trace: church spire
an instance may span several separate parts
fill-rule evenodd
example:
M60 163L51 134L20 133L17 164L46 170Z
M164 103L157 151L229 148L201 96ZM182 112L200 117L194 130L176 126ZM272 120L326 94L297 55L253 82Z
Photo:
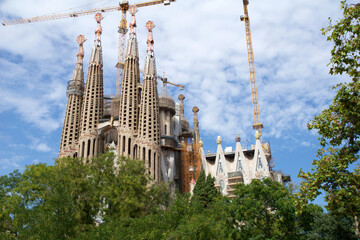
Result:
M154 53L153 48L154 42L153 37L152 30L155 26L153 22L152 21L148 21L146 24L146 26L149 32L148 34L147 43L147 53L145 63L144 72L144 76L150 76L155 77L156 75L156 69Z
M132 17L131 16L131 21L129 25L130 29L129 38L127 47L126 52L126 57L130 56L134 58L138 58L138 45L136 37L136 26L137 28L136 22L135 15L137 11L137 7L135 6L131 6L129 9L129 11Z
M101 38L102 30L101 21L103 18L102 14L101 13L97 13L95 16L95 20L97 21L97 29L95 30L95 34L94 47L93 47L90 59L90 63L92 63L103 64L102 59L102 55Z
M73 76L71 81L69 81L67 91L67 96L71 95L72 94L83 95L84 85L84 78L83 65L84 51L83 44L86 40L84 36L80 34L77 38L77 41L79 45L79 48L77 56L77 60L75 68L73 72Z
M157 87L155 60L153 49L154 40L153 42L152 30L155 26L152 21L148 21L146 25L149 32L147 42L147 53L145 63L144 76L142 86L142 90L140 106L139 123L139 127L138 134L140 149L142 153L140 157L145 163L148 168L151 175L156 181L160 181L160 163L159 159L160 153L160 135L159 102Z
M102 16L99 12L95 17L97 24L97 28L95 32L95 40L90 59L87 78L83 100L79 143L79 157L86 158L90 158L97 155L100 143L97 131L98 124L103 115L103 67L102 56L101 37L102 29L101 24Z
M77 37L77 41L79 45L79 50L77 56L77 60L72 79L68 83L66 94L67 94L68 100L64 121L62 134L60 146L59 157L70 156L74 156L76 149L76 145L79 135L79 128L81 113L82 98L84 89L84 78L83 65L84 51L83 44L86 40L82 34Z
M136 25L135 14L137 10L135 6L131 6L129 10L132 16L132 19L130 23L130 33L126 52L123 77L121 81L121 85L119 113L119 131L118 142L120 153L121 155L133 158L138 158L134 144L135 137L138 127L138 117L140 97L140 73L139 68L138 45L136 35Z

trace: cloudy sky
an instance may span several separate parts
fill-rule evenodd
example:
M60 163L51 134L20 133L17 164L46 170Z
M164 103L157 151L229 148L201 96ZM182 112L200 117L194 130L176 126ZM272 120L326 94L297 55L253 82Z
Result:
M170 85L167 90L176 98L181 92L185 97L185 114L190 123L194 114L190 111L194 105L199 106L200 128L206 151L214 152L216 148L216 137L221 134L224 146L235 146L234 136L239 133L243 145L254 144L253 117L244 25L239 19L243 12L242 0L178 0L169 6L158 5L139 9L137 16L137 29L141 68L144 62L146 45L146 21L153 20L156 26L154 30L155 50L158 73L165 72L170 81L185 85L184 92ZM316 132L309 132L305 124L328 105L334 93L331 88L336 82L347 80L328 75L331 44L321 34L320 29L328 24L328 18L338 19L341 14L338 0L250 0L249 6L259 100L264 140L270 142L276 168L290 174L295 183L299 182L296 176L300 168L309 169L318 146ZM93 15L35 23L0 27L0 176L16 169L23 170L26 164L43 162L51 164L57 157L66 102L66 82L71 79L78 47L76 38L80 33L86 36L84 66L86 75L96 25ZM44 0L0 0L0 20L6 20L117 5L119 1L95 0L62 1ZM115 90L118 40L117 28L120 18L120 12L104 13L102 38L104 59L104 81L106 94L113 94ZM138 3L143 1L137 0L129 3Z

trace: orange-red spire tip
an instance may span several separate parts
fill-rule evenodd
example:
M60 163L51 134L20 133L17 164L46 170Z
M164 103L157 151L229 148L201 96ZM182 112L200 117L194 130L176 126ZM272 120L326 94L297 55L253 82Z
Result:
M102 14L101 13L97 13L95 16L95 20L97 21L97 28L95 32L96 36L96 39L99 43L100 41L100 37L102 33L101 21L103 18Z
M153 51L154 40L153 39L152 30L155 26L155 25L152 21L148 21L146 24L146 28L147 28L149 32L147 42L147 50L149 51Z

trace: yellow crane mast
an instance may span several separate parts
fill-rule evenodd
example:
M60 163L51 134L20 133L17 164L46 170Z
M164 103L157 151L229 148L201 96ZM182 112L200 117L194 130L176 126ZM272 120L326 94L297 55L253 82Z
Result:
M263 125L260 120L260 115L258 98L256 80L255 71L253 50L251 37L250 22L250 18L249 20L247 5L249 4L248 0L243 0L244 11L244 15L240 17L241 21L245 21L245 30L246 36L247 50L249 66L250 80L251 88L252 100L254 116L254 121L253 128L259 132L261 141L262 143L262 131Z
M118 58L118 62L116 65L117 68L116 95L120 95L120 83L123 75L123 71L125 59L126 37L126 33L128 32L126 16L127 11L132 10L132 14L136 14L137 8L156 5L159 4L170 5L171 2L175 2L175 0L159 0L151 1L130 5L127 0L123 0L118 6L107 7L103 8L96 8L87 10L79 11L75 11L67 13L57 14L53 14L29 18L3 21L2 24L3 26L29 23L46 21L66 18L83 16L88 15L94 14L100 12L100 13L117 11L121 11L121 17L120 24L118 28L119 35Z

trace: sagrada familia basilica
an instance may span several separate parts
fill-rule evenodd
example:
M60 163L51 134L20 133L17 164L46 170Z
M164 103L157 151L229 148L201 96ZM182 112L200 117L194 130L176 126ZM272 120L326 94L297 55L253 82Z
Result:
M123 77L121 83L121 91L119 96L105 97L103 87L103 66L101 36L101 14L96 15L97 25L94 44L91 53L86 82L84 82L83 60L84 56L83 44L86 39L81 34L77 39L79 46L77 60L72 79L68 82L67 93L68 99L60 144L59 157L77 157L85 159L89 159L107 151L114 151L117 156L123 156L143 162L149 173L156 183L164 182L169 184L170 188L174 191L186 192L191 191L201 170L215 178L215 184L224 195L232 196L233 186L239 182L250 183L252 179L270 177L279 182L289 181L288 177L279 172L273 171L269 164L271 157L270 145L261 143L259 134L255 134L255 144L249 149L244 149L241 145L241 140L239 136L235 137L236 146L234 151L230 146L223 150L221 136L217 140L218 147L216 153L204 154L203 145L199 132L198 113L199 109L195 106L191 109L194 114L193 130L184 115L184 95L180 94L178 98L179 102L175 102L173 98L165 93L159 96L157 86L157 77L153 35L154 24L150 20L146 25L148 30L147 47L142 82L140 82L140 75L138 45L136 32L135 11L130 11L132 15L129 37L126 50Z

